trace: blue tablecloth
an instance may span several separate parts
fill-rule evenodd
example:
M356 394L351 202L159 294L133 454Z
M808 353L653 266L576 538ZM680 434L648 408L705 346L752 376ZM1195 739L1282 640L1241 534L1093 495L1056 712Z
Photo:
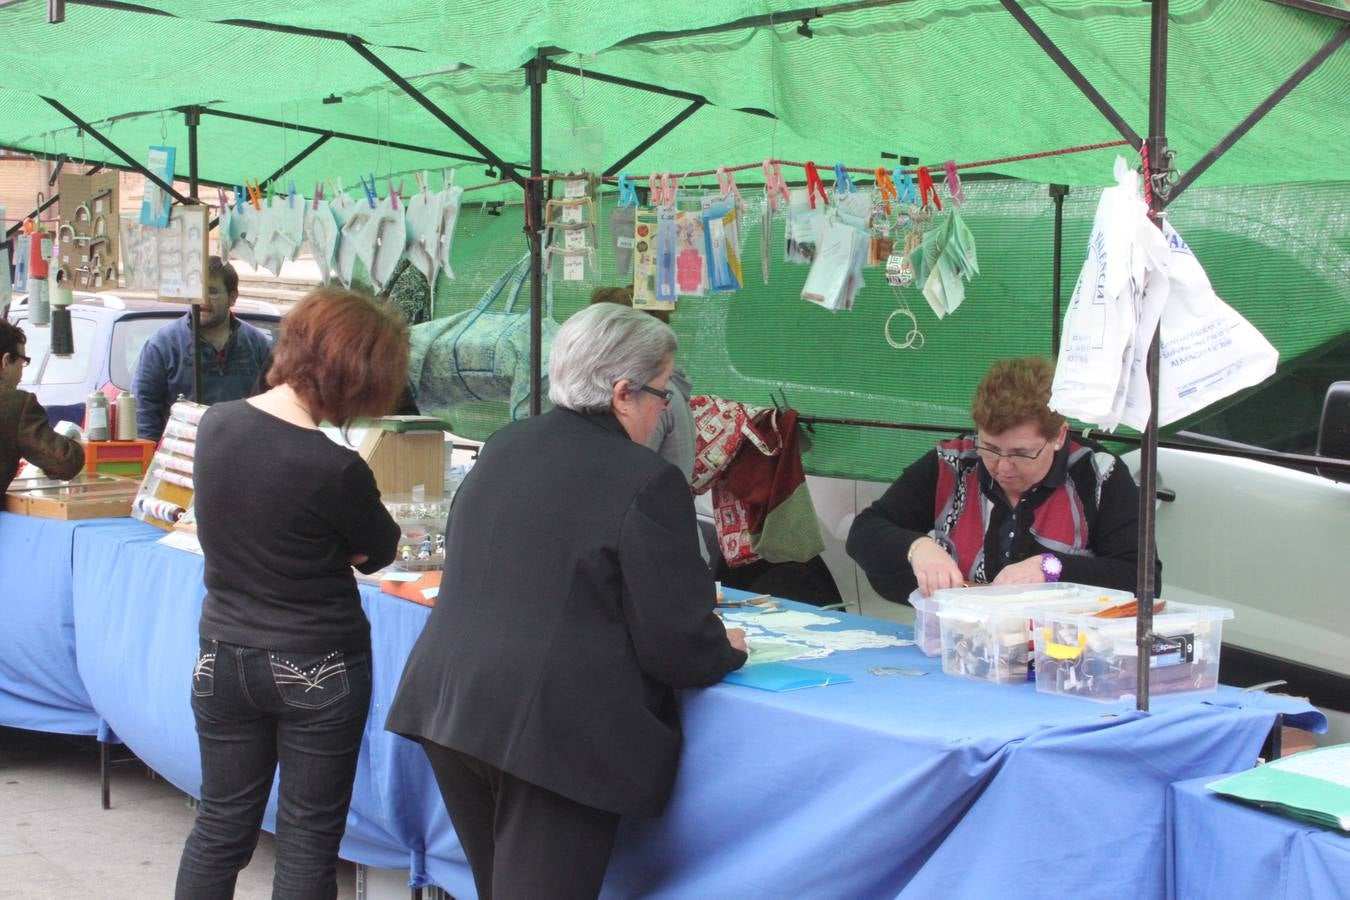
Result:
M93 526L108 534L129 533L130 520L61 521L0 512L0 725L46 732L93 736L100 721L77 671L72 603L72 550L75 532Z
M1219 779L1216 775L1173 784L1169 790L1168 897L1182 899L1220 897L1230 900L1342 900L1350 896L1350 837L1226 799L1206 789L1203 785Z
M712 897L846 896L851 897L1043 897L1046 889L1083 892L1095 898L1161 896L1165 887L1166 787L1173 781L1240 768L1253 762L1277 711L1301 714L1314 726L1322 717L1305 704L1225 689L1200 699L1158 699L1151 714L1036 693L1031 685L997 686L943 676L936 661L910 647L846 653L802 664L850 674L856 682L781 695L726 684L682 696L686 741L674 797L662 819L625 821L608 874L605 896ZM73 595L77 635L100 636L78 642L79 668L96 709L138 756L190 794L198 791L199 763L188 697L201 590L201 559L120 532L78 531ZM420 748L381 729L398 677L429 610L363 586L361 599L372 626L375 692L342 855L369 865L410 868L418 882L434 881L458 896L473 896L472 881ZM873 676L867 668L881 665L927 670L925 677ZM887 623L833 613L854 627L902 631Z

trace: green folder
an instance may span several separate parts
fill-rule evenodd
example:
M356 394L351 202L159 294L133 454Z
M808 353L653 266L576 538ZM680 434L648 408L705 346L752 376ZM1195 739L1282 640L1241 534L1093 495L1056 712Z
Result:
M1253 804L1280 814L1350 834L1350 744L1312 750L1290 756L1209 784L1207 788L1225 796Z

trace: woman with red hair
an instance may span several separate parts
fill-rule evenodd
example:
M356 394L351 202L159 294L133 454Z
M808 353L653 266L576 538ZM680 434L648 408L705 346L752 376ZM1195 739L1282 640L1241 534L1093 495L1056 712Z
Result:
M358 454L332 441L319 428L321 421L344 427L357 417L386 415L393 407L406 381L409 335L401 318L352 291L327 288L311 292L285 319L268 378L271 389L257 397L213 405L201 419L196 443L194 505L205 562L206 593L199 623L200 647L192 677L192 701L202 761L201 804L179 865L177 898L231 898L237 874L251 858L275 774L280 767L274 897L336 897L336 865L370 701L370 634L351 567L373 573L393 560L400 530L382 504L373 474Z

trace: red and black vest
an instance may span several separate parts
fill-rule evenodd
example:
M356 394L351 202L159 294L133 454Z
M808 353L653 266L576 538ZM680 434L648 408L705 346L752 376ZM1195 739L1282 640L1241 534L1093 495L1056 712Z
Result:
M994 501L981 491L979 473L979 460L973 437L938 442L938 483L934 504L934 538L950 552L968 581L986 583L985 546ZM1099 467L1087 460L1094 450L1070 439L1066 471L1062 482L1035 509L1031 530L1033 539L1047 551L1065 555L1090 555L1088 525L1100 498L1101 487L1110 472L1110 466ZM1073 477L1074 472L1085 460L1094 470L1096 490L1092 497L1081 496L1079 479Z

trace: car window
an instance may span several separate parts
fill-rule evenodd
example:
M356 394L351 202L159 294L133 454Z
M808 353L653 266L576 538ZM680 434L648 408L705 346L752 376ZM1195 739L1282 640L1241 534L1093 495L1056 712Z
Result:
M25 352L33 362L26 367L21 384L26 385L73 384L82 383L88 379L94 360L94 343L98 330L96 321L72 315L72 334L75 351L70 357L58 357L50 353L51 327L27 325L26 320L16 321L25 331Z
M1303 454L1315 454L1323 403L1327 389L1333 382L1350 379L1350 336L1299 358L1236 402L1192 423L1177 437L1181 439L1213 438L1274 451Z
M122 390L131 390L140 353L145 344L156 331L178 318L178 312L165 315L126 317L117 320L113 326L110 350L110 381Z

